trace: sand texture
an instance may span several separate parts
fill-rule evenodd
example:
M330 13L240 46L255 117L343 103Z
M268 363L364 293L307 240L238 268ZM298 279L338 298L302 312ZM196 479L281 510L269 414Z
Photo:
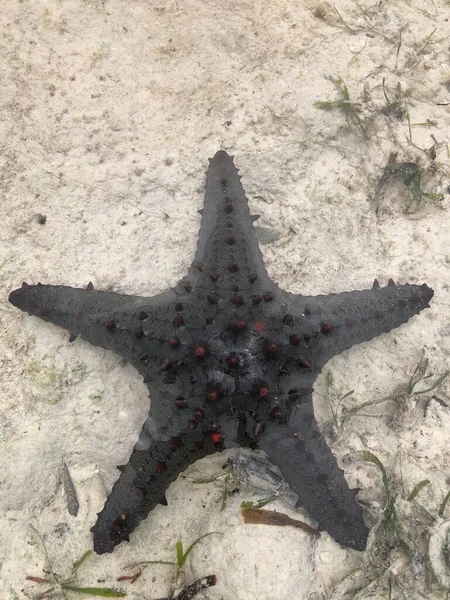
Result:
M175 597L181 588L201 577L214 574L218 584L197 594L205 600L294 600L443 599L450 584L450 505L442 506L450 487L450 380L444 376L450 369L450 149L450 5L448 0L300 2L296 0L5 0L0 7L0 200L0 599L7 600L83 597L60 586L71 574L74 562L92 547L90 530L118 474L115 466L127 462L149 407L146 387L133 369L116 356L79 340L69 344L67 332L17 311L7 301L9 292L24 281L94 287L123 293L154 295L175 284L185 273L195 252L208 158L221 148L235 156L253 213L259 214L258 234L269 274L283 288L294 293L317 294L370 288L373 282L426 283L436 290L430 308L396 330L330 360L314 386L315 413L352 487L358 487L367 525L373 529L366 554L340 548L325 532L319 540L297 528L244 524L239 503L266 497L265 489L233 477L226 508L221 512L228 452L196 463L168 489L168 507L160 505L112 555L88 555L71 584L77 587L116 588L133 600ZM175 543L181 539L185 549L199 536L212 532L192 550L180 575L169 565L131 563L175 560ZM290 505L288 493L265 507L314 524ZM67 478L69 472L79 506L77 516ZM386 487L374 457L384 465Z

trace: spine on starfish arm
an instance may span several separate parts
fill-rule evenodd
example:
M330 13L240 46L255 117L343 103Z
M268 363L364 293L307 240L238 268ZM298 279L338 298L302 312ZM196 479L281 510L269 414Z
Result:
M9 295L9 300L13 305L21 310L67 330L71 333L70 342L79 336L93 344L114 351L121 348L122 337L132 325L130 316L123 315L136 307L136 320L140 306L148 305L150 299L141 297L135 297L108 292L94 290L93 285L89 284L86 289L82 289L65 286L41 285L29 285L25 283L21 287L15 290Z

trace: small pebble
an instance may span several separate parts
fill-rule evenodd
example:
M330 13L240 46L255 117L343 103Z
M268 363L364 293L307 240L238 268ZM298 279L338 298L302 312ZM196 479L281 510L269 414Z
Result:
M322 563L327 564L331 564L333 560L333 556L331 552L322 552L320 555L320 559Z

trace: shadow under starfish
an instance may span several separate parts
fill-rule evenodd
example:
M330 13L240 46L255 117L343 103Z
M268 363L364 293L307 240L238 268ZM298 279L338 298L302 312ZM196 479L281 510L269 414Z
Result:
M86 289L36 284L23 286L11 293L9 300L15 307L69 330L72 342L78 335L93 344L114 351L135 366L149 388L151 408L128 464L124 467L92 529L96 553L112 552L159 503L166 504L165 492L172 481L191 463L224 447L247 446L264 450L298 495L298 502L339 544L362 551L365 547L368 533L357 502L322 435L315 419L312 400L313 383L327 361L348 348L397 327L427 306L434 293L427 285L395 285L392 279L384 289L376 283L371 290L316 296L293 295L280 289L266 273L242 184L232 157L220 150L209 163L197 252L187 275L172 289L153 297L131 296L94 290L91 283Z

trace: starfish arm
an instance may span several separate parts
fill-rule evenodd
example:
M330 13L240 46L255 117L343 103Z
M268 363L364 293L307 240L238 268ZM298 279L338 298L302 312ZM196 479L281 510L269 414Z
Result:
M250 213L247 197L241 183L241 179L232 157L224 151L218 151L210 161L206 179L204 207L201 211L202 218L197 248L194 260L187 276L176 287L181 294L191 289L209 292L214 291L218 298L224 297L226 293L238 287L241 293L249 291L256 295L276 287L267 274L253 224L259 217Z
M391 281L387 287L380 288L376 281L373 289L312 297L288 295L287 305L299 327L298 335L302 336L306 331L309 340L305 354L319 371L329 359L354 345L371 339L383 333L388 332L406 322L412 317L428 307L434 291L425 284L419 285L396 285Z
M166 420L166 425L156 421L153 415L159 398L152 401L152 408L143 428L126 467L120 467L121 473L98 516L96 524L92 526L94 549L97 554L109 553L124 540L129 541L129 535L149 513L154 508L159 504L167 505L165 494L171 483L191 464L199 459L216 451L217 447L211 437L211 430L206 423L197 423L193 429L187 417L180 416L181 411ZM170 410L166 407L156 411L159 417L162 411L166 413Z
M368 534L368 530L363 521L361 511L355 499L355 490L350 489L343 474L319 430L314 417L311 397L293 407L287 423L272 423L268 425L260 439L259 448L265 452L272 463L278 466L283 476L299 497L297 506L302 506L319 524L321 530L325 529L341 545L359 550L365 549Z
M131 363L143 374L147 374L149 363L156 353L157 343L153 343L155 349L152 353L152 340L169 326L169 308L175 314L174 306L176 299L175 293L169 291L152 298L123 295L116 293L94 290L90 284L87 289L37 284L33 285L26 284L10 293L9 301L15 306L23 311L52 323L71 332L70 341L79 336L92 344L118 353ZM145 345L140 338L145 338Z

